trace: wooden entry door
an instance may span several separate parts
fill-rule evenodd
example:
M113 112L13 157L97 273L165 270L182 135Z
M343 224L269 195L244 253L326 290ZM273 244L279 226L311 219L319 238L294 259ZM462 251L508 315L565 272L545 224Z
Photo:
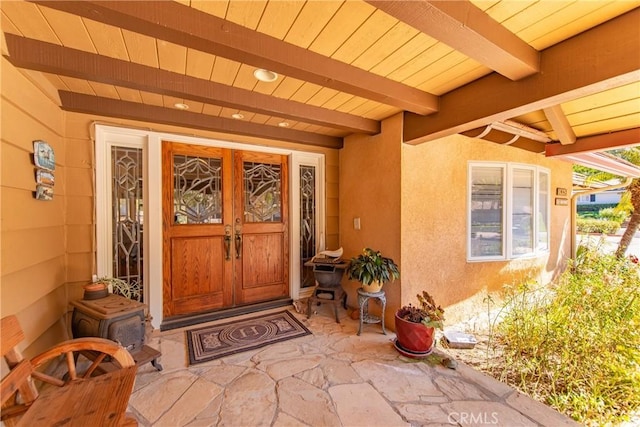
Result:
M163 147L163 313L165 317L196 313L263 301L288 295L288 172L286 156L230 150L170 142L164 142Z

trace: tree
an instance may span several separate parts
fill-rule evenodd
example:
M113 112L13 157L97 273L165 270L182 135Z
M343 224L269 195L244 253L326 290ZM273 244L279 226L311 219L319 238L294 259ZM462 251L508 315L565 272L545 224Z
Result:
M627 188L627 192L632 206L632 210L628 225L620 241L615 255L619 258L624 257L628 248L632 241L633 237L640 227L640 178L635 178ZM635 165L640 166L640 147L634 147L632 148L612 150L610 153L627 161ZM606 180L616 178L616 176L584 167L574 167L574 170L589 176L593 179L600 180Z
M634 235L640 227L640 179L636 178L628 188L627 190L630 194L631 202L633 206L633 212L631 216L626 230L622 237L616 252L616 254L619 258L625 256L628 246L630 245Z

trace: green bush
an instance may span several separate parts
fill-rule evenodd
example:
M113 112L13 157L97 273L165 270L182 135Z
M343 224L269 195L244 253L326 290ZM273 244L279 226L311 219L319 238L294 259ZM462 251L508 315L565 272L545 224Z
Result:
M578 231L584 233L614 234L619 230L621 223L614 221L603 219L577 218L576 222L576 226Z
M619 210L615 208L608 208L598 211L598 218L616 222L622 224L626 220L628 216L627 212Z
M498 332L497 339L504 344L504 376L513 386L569 415L585 425L598 425L621 422L640 407L640 267L629 259L617 259L614 255L602 254L595 249L582 247L576 259L551 288L538 288L531 282L507 289L507 302L502 320L496 327Z

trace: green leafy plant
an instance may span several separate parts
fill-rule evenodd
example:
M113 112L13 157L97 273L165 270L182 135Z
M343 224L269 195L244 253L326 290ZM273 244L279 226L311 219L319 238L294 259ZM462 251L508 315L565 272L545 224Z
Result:
M385 283L399 278L399 271L398 267L392 259L387 257L382 256L381 251L376 251L370 248L365 248L360 255L351 259L349 265L346 270L349 279L358 281L366 285L368 285L375 281L379 281Z
M571 265L551 288L538 286L529 281L507 289L504 317L497 327L497 338L503 345L502 379L531 396L552 406L585 425L606 425L619 423L640 408L640 267L630 258L619 259L615 255L603 253L595 248L582 246Z
M428 327L443 329L444 313L444 309L440 306L436 304L432 296L427 291L423 291L421 295L417 294L418 305L414 306L411 304L401 307L397 314L400 318L413 323L421 323Z
M624 210L613 208L607 208L601 209L598 213L598 217L601 219L617 222L617 223L621 224L628 218L629 214Z

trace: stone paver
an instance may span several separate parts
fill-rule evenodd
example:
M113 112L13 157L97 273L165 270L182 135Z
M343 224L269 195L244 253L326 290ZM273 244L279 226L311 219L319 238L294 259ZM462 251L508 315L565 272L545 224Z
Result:
M532 419L541 424L550 426L577 425L576 423L556 411L549 411L547 406L519 392L515 391L506 399L506 403L510 406L519 411L527 414Z
M394 332L383 335L374 324L357 337L358 323L341 310L341 322L336 323L332 313L319 312L308 319L291 308L291 312L312 331L311 335L205 363L188 367L184 331L155 332L149 344L163 351L160 360L165 369L159 373L149 364L140 367L129 407L130 411L138 420L141 427L262 426L468 426L556 426L577 424L556 411L461 363L455 371L431 361L408 359L398 354L393 347Z
M396 405L396 408L402 416L413 424L417 424L421 425L426 424L445 424L450 423L451 419L449 418L449 414L437 405L411 404L406 404L402 404Z
M319 355L301 356L289 359L283 359L275 361L268 361L262 362L257 365L257 368L265 371L276 381L314 368L323 360L325 356Z
M340 426L340 420L336 414L329 394L325 391L296 378L288 378L281 381L278 386L278 393L280 410L309 425L316 426Z
M147 420L152 423L157 421L183 394L198 378L187 370L180 371L163 375L159 373L156 381L150 382L143 388L133 392L130 398L130 405Z
M329 391L336 405L340 419L345 426L368 426L372 427L377 426L410 426L370 384L363 383L361 384L348 384L331 387Z
M274 418L277 409L275 383L268 375L256 370L251 370L226 387L220 413L220 425L231 426L255 426L270 425Z
M460 401L456 401L449 404L445 404L441 406L447 414L448 422L472 427L477 426L496 425L514 427L523 427L536 426L536 424L523 414L499 402Z
M177 426L186 424L193 420L200 412L206 409L209 405L223 390L221 387L213 385L205 379L198 378L158 421L157 425Z

